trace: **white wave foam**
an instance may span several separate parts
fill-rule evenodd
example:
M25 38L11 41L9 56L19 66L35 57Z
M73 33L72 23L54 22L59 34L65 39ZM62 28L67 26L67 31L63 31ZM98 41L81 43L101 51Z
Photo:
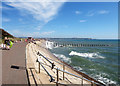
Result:
M54 52L54 55L63 61L70 63L71 63L71 58L64 56L66 55L59 54L55 54Z
M108 74L102 73L104 74L94 75L94 77L96 77L99 82L106 84L116 84L116 82L107 78L101 76L105 74L106 75Z
M95 71L95 69L88 69L91 71Z
M73 51L72 51L68 54L71 56L75 55L83 57L84 57L88 58L86 57L91 58L100 58L104 59L105 57L98 55L98 53L80 53Z
M46 41L46 48L51 49L53 49L54 42L48 41Z
M76 66L72 67L79 71L80 71L84 70L82 68L78 66Z

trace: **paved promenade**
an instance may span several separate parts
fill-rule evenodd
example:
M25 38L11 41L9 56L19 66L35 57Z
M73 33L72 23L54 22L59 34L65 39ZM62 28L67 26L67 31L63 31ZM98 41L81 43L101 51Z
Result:
M25 43L18 43L14 44L12 48L9 50L3 50L2 53L2 84L28 84L28 81L26 71L24 67L26 66L25 58L26 54L25 56L26 52L25 54L26 50L26 44L28 43L23 42ZM11 68L11 65L19 66L20 68L21 69L17 69Z

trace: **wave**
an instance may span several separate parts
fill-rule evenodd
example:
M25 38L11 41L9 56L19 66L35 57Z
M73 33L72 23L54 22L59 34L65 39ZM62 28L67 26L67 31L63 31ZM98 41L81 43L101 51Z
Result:
M80 53L73 51L72 50L69 54L70 56L74 56L74 55L83 57L90 58L99 58L103 59L106 58L97 54L99 53Z
M100 75L94 75L95 78L100 82L106 84L117 84L116 81L114 81L104 77L102 77L102 74L98 74ZM104 73L103 74L110 76L108 74Z
M71 58L64 56L66 55L61 54L57 54L53 53L54 55L63 61L70 63L71 63Z
M82 68L78 66L74 66L73 68L79 71L80 71L84 70Z
M46 41L46 48L51 49L53 49L54 45L54 42L48 41Z

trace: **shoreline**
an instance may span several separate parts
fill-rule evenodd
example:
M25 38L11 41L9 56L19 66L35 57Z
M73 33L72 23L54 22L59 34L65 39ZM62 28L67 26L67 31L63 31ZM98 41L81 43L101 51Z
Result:
M101 84L104 85L104 84L98 81L97 81L89 76L89 75L83 73L77 70L70 65L65 62L61 60L57 57L54 55L60 62L65 64L66 66L67 64L67 67L71 68L71 69L84 77L88 79ZM49 50L49 52L50 52L50 51Z
M83 73L75 69L70 65L67 63L63 61L57 57L51 52L50 51L49 49L45 49L48 50L49 54L50 53L62 63L66 65L67 65L67 67L71 68L71 69L84 77L90 80L94 80L93 81L101 84L104 85L104 84L98 81L97 81L89 76L89 75Z
M62 61L57 57L50 52L49 49L45 48L45 40L41 40L39 41L35 41L35 43L30 43L29 46L31 44L33 48L34 45L34 49L36 46L36 48L43 56L48 57L63 64L65 65L65 67L66 71L67 71L81 77L83 77L87 79L100 84L100 85L104 85L104 84L98 81L96 81L96 80L81 72L76 70L71 66L65 62ZM76 80L72 79L74 77L69 76L68 78L72 78L70 80L73 80L74 84L78 83L79 81L80 83L80 80ZM84 83L82 84L91 84L96 85L91 82L84 80ZM61 68L63 66L59 64L55 62L54 62L56 65L57 66ZM68 83L69 82L65 83L68 84ZM50 73L52 73L51 71ZM66 73L65 75L67 75Z

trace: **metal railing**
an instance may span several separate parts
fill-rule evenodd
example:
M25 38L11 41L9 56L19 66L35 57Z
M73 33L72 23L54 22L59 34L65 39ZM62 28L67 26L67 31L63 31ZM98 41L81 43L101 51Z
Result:
M38 52L37 51L37 55L41 56L45 59L52 65L51 69L53 69L55 65L54 64L53 62L52 62L47 58Z
M47 70L42 64L39 60L40 65L43 67L43 68L50 78L50 82L51 82L55 81L51 75Z
M91 82L92 84L95 84L100 86L104 86L104 85L102 85L99 83L92 81L85 78L84 77L81 77L71 73L64 70L62 70L58 68L55 68L55 67L53 69L56 69L57 72L57 84L59 80L58 80L59 79L59 76L58 76L59 74L58 73L59 73L59 71L63 72L63 73L66 73L73 76L82 79L82 82L83 82L83 80L85 80ZM49 67L52 67L48 65L41 62L40 62L40 64L48 66ZM83 84L83 83L82 84Z

